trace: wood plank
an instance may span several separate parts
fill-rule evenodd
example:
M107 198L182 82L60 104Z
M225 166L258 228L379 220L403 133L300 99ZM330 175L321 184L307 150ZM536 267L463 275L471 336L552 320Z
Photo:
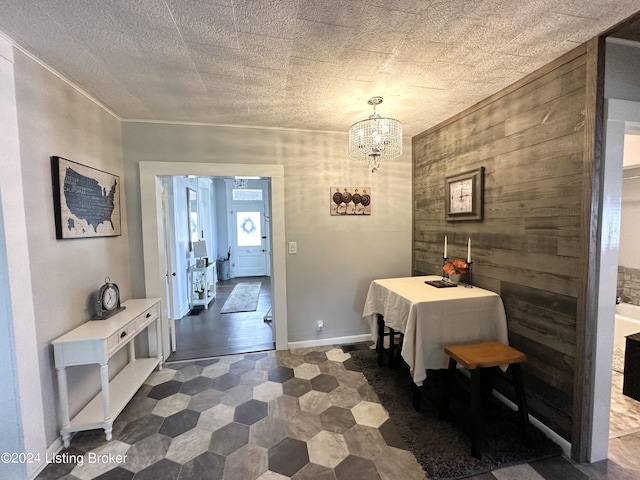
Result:
M473 284L501 293L509 320L510 338L516 339L530 358L526 365L529 381L526 387L532 412L568 439L573 428L575 358L579 347L576 342L577 304L583 282L580 272L579 244L584 238L583 220L585 168L590 168L584 160L585 100L588 87L586 45L581 47L495 95L413 138L414 192L413 271L418 274L441 273L443 235L448 234L452 256L465 257L466 238L473 237L474 253ZM485 216L482 222L446 222L444 216L445 176L485 166Z
M497 100L514 93L521 89L526 89L527 85L531 84L548 75L553 76L555 70L556 75L565 73L567 69L571 67L571 62L576 59L580 59L586 52L586 45L582 44L571 51L562 56L495 94L468 108L446 120L428 129L414 138L419 139L454 123L476 111L486 107ZM585 60L578 60L583 62Z

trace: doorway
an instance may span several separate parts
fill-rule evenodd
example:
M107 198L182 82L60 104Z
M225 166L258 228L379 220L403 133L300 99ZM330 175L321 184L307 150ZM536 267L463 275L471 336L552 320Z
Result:
M614 330L620 235L620 219L623 178L623 157L624 137L627 130L640 127L640 103L613 99L607 99L606 103L605 116L605 133L600 222L598 291L597 296L597 320L595 336L595 370L593 378L593 407L590 412L592 429L588 460L593 462L609 458L609 437L612 383L613 379L612 365L614 356Z
M274 349L273 325L270 318L271 304L271 280L267 267L271 253L269 180L258 177L246 179L220 177L163 177L163 198L169 197L163 206L165 221L170 227L167 236L167 271L173 272L167 277L170 319L174 319L171 338L172 352L167 361L180 361ZM206 268L197 269L198 261Z
M284 168L280 165L246 165L157 162L140 162L140 183L143 238L143 250L145 277L145 294L149 297L160 297L166 300L165 287L167 271L162 261L164 257L161 227L162 214L161 193L161 178L168 176L183 176L192 175L204 177L226 177L256 175L271 180L271 205L270 226L272 251L270 257L270 270L271 316L275 330L275 349L288 349L286 298L285 239L284 216ZM163 312L162 325L163 341L162 350L165 360L171 354L170 343L170 320L166 309L167 302L163 301Z

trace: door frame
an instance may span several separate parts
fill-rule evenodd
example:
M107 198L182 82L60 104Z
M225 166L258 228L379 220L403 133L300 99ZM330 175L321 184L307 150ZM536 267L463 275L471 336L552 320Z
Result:
M624 136L628 126L640 125L640 102L607 99L605 103L604 120L605 124L604 139L604 160L601 175L602 191L598 230L598 264L597 311L596 332L593 332L595 365L593 373L593 382L591 408L587 413L588 418L586 423L592 425L589 432L587 458L590 463L605 459L608 455L611 388L615 311L619 246L623 169Z
M237 164L178 162L140 162L139 165L145 288L145 296L165 299L165 266L161 261L161 251L164 247L161 234L162 216L161 176L184 176L188 175L217 177L236 176L259 176L271 179L271 244L273 249L271 257L272 287L272 299L276 349L283 350L288 348L288 329L287 318L285 237L284 188L284 165ZM170 353L168 319L165 300L162 304L162 350L165 360Z

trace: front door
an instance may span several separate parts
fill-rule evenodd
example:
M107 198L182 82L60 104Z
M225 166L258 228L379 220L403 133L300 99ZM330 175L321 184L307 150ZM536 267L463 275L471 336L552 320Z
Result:
M264 203L250 203L239 207L235 206L233 210L234 234L234 246L232 254L232 266L236 277L255 276L265 276L267 272L266 252L267 238L265 228Z

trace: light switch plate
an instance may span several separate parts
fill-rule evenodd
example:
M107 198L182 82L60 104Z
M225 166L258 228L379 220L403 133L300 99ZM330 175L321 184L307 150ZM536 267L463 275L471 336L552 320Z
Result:
M297 254L297 242L288 242L288 253L291 254Z

